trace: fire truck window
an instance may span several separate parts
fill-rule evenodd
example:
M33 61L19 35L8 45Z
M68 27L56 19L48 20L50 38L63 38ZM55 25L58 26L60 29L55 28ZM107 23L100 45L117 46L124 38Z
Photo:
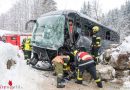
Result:
M16 37L11 37L11 40L16 40Z
M107 31L106 33L106 37L104 37L108 40L110 40L110 31Z

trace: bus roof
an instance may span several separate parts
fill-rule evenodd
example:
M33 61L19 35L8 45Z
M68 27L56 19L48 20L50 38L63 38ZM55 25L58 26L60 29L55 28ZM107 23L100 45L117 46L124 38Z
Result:
M62 14L64 15L68 15L70 13L74 13L78 14L81 18L84 18L96 24L109 30L116 31L108 27L93 19L84 14L78 12L73 10L61 10L59 11L53 11L42 15L41 17L52 15L62 15Z

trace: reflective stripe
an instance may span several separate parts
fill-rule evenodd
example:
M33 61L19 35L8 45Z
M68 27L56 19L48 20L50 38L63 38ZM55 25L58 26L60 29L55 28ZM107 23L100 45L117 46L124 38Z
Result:
M101 39L101 37L97 37L96 39Z
M77 77L77 80L83 80L83 78L81 78Z
M86 55L82 57L82 60L86 60L91 59L93 58L89 55Z
M89 61L85 63L79 65L79 66L83 66L87 64L94 63L94 60L90 60L92 61Z
M100 42L96 42L96 44L100 44Z
M95 82L100 82L101 80L102 79L99 79L95 80Z
M78 68L77 79L78 80L83 80L82 76L81 79L79 75L80 72Z
M64 75L60 73L59 75L58 73L58 77L62 76Z

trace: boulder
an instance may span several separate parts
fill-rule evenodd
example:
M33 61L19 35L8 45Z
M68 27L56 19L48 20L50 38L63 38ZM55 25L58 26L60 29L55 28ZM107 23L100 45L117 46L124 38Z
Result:
M16 64L17 63L13 60L11 59L7 61L7 69L12 69L10 68Z
M115 70L112 66L108 65L102 65L100 64L96 66L98 76L103 80L108 81L109 80L113 80L115 76Z

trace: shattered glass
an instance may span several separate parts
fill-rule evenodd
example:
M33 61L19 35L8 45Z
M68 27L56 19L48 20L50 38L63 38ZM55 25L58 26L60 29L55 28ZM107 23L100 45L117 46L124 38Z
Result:
M65 17L62 15L55 15L51 16L47 16L38 18L37 22L34 28L32 40L32 45L39 47L44 48L55 50L56 50L63 45L64 41L64 31Z

